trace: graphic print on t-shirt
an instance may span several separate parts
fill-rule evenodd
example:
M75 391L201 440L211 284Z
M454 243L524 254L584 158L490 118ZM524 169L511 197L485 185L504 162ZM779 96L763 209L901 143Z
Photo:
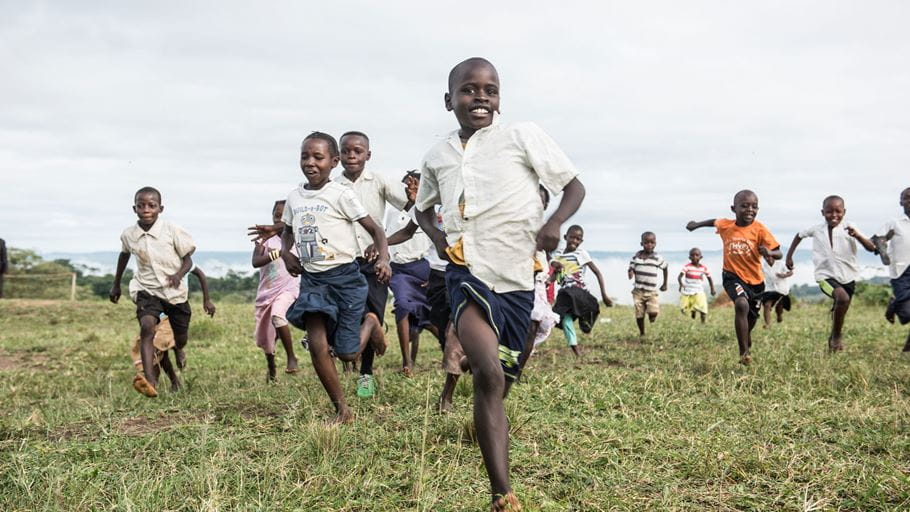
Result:
M297 235L297 249L301 263L308 263L334 259L334 255L328 255L322 246L328 243L327 239L323 238L316 223L316 217L310 213L304 213L301 220Z

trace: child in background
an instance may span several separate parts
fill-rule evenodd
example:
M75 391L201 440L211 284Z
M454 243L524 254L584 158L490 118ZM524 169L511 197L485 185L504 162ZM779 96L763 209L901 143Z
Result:
M666 292L668 284L668 266L664 259L654 251L656 247L656 236L653 232L647 231L642 233L640 242L642 249L633 256L628 269L628 279L634 279L632 294L635 315L640 337L645 337L645 316L647 316L650 323L655 323L660 311L658 290ZM660 285L660 275L661 271L663 277Z
M793 271L789 269L779 260L775 260L772 266L767 263L763 258L762 263L762 269L765 282L765 290L762 295L763 317L764 321L763 328L770 328L771 322L771 310L775 311L777 323L781 323L783 318L783 310L790 311L791 307L791 301L789 294L791 286L788 278L793 276Z
M287 319L292 325L307 331L311 358L316 372L336 410L335 423L348 423L354 418L347 405L329 348L342 360L352 361L360 355L369 340L360 336L360 325L369 288L356 260L360 252L354 228L355 222L363 227L374 242L377 255L373 265L378 282L387 282L390 274L386 241L382 228L372 220L351 189L329 180L331 171L339 162L339 150L334 138L325 133L313 132L304 139L301 150L301 167L306 180L288 195L282 220L286 226L282 235L282 258L291 276L300 275L300 290L297 300L287 314ZM297 257L290 251L296 245Z
M751 332L758 318L764 283L760 260L763 257L769 264L782 258L779 244L767 228L755 219L759 208L757 195L750 190L741 190L735 194L731 210L735 215L735 219L710 219L699 222L691 221L685 226L688 231L711 226L715 227L723 243L723 287L734 304L735 311L734 324L739 348L740 364L751 365Z
M696 247L689 250L689 262L684 265L678 277L680 297L680 309L683 314L690 314L694 320L696 313L700 314L701 322L705 323L708 310L707 298L704 292L704 280L707 279L712 297L716 294L713 281L707 267L701 264L702 256L700 249Z
M276 381L276 367L275 363L276 337L281 340L287 358L285 373L292 374L298 371L298 362L294 352L291 331L285 314L296 300L299 292L299 279L290 275L281 256L281 237L271 237L262 241L256 241L251 261L252 266L259 269L259 281L255 304L255 335L256 345L263 350L267 365L267 381L272 382ZM282 218L286 200L275 201L272 212L273 222L278 223ZM291 252L296 254L296 250L292 247Z
M600 311L598 301L586 288L584 277L586 268L590 268L597 278L603 302L607 308L613 305L607 294L604 281L601 273L588 252L580 247L584 240L584 231L580 225L571 225L564 235L565 245L562 251L557 250L553 253L550 264L554 271L549 278L558 283L559 287L552 310L561 318L556 326L563 330L568 345L576 357L581 356L574 324L575 319L579 319L579 326L586 335L592 330Z
M889 303L885 317L892 324L897 316L902 326L910 322L910 186L901 192L899 203L903 210L904 215L885 224L872 239L877 251L881 254L883 263L889 266L889 273L894 296ZM910 352L910 333L903 348L903 352Z
M122 246L109 298L112 302L117 303L121 295L120 281L132 254L137 254L137 268L129 285L130 296L136 305L136 314L140 327L140 355L143 371L134 377L133 386L136 391L150 398L157 397L159 366L170 378L172 391L179 390L180 384L166 351L157 359L153 341L162 312L167 315L174 335L176 363L182 369L185 365L185 346L188 340L188 329L192 312L188 300L188 288L183 279L192 266L191 256L196 247L190 235L180 227L158 217L164 210L159 190L151 187L144 187L135 192L133 210L138 218L137 223L124 230L120 237Z
M445 107L454 113L460 128L433 146L424 159L416 205L418 224L431 239L440 257L451 261L446 270L446 282L453 314L452 322L470 366L474 384L474 424L492 492L491 511L522 509L509 481L509 428L502 400L519 370L519 359L528 336L533 299L535 251L556 249L560 226L577 210L585 194L573 165L550 137L533 123L494 123L494 116L499 113L500 91L498 72L487 59L470 58L453 67L449 75ZM545 223L537 189L541 183L552 191L562 191L561 204ZM446 232L437 229L434 206L441 203Z
M534 303L531 315L531 327L528 341L522 354L521 365L522 371L535 348L546 340L554 327L560 322L560 316L553 311L547 296L547 286L550 276L549 272L536 263L548 261L547 254L542 251L536 255L535 274ZM548 191L541 184L539 191L544 211L548 208L550 196ZM612 306L611 301L606 307ZM599 270L595 272L600 275Z
M870 251L874 251L874 245L849 223L842 222L846 211L844 201L840 196L832 195L824 198L821 212L826 221L799 232L795 235L786 256L786 267L792 270L794 265L792 256L803 238L813 237L813 261L815 268L814 277L823 293L832 298L832 329L828 339L828 351L833 352L843 351L842 334L843 324L855 290L855 280L859 274L859 267L857 257L857 241Z

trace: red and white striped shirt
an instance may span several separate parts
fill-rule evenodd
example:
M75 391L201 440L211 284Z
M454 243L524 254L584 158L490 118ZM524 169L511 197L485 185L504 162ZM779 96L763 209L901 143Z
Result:
M683 276L683 288L681 292L682 295L694 295L703 291L704 283L704 276L711 277L707 267L701 264L695 265L690 262L684 265L682 270Z

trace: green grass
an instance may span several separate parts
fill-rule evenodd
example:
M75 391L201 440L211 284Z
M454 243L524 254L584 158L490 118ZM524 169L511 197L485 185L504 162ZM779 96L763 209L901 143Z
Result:
M425 334L415 377L408 380L394 373L400 361L393 334L389 353L378 361L379 395L370 402L356 399L354 376L343 376L344 389L358 417L353 425L326 427L332 408L305 355L302 374L280 377L277 385L266 385L264 360L252 340L252 305L220 304L216 319L203 318L201 305L195 303L184 391L149 400L132 391L128 346L137 329L131 306L91 302L1 301L0 318L0 510L306 510L487 510L488 484L473 434L469 378L458 384L455 413L439 416L432 408L443 379L436 342ZM629 308L609 309L610 323L598 323L593 336L581 338L588 355L580 365L572 360L559 332L553 333L506 404L511 423L512 483L529 510L908 510L910 500L910 358L899 353L907 330L884 323L878 308L855 307L847 317L846 352L831 357L824 352L828 321L825 305L799 305L781 326L755 332L754 365L738 366L730 308L715 310L704 327L666 307L644 343L639 342Z

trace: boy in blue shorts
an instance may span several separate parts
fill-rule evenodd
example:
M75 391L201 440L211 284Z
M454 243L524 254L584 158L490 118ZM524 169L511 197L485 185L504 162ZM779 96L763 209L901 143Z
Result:
M883 263L889 266L889 272L893 294L886 311L885 316L889 322L894 323L896 317L902 325L910 323L910 186L901 192L899 203L903 210L903 215L886 223L872 238L876 251L881 255ZM903 348L903 352L910 352L910 335L909 333Z
M456 65L449 74L448 91L444 96L446 110L454 113L460 128L432 147L424 158L416 204L418 223L434 244L439 256L449 261L445 274L452 312L452 322L474 376L474 420L481 451L492 489L492 510L520 510L520 504L510 487L508 461L508 424L502 400L519 369L519 357L528 338L534 295L535 250L554 250L559 242L560 226L579 208L585 192L570 161L549 136L533 123L496 123L500 102L498 72L487 59L471 58ZM564 192L559 207L545 224L538 188L541 183L551 190ZM437 228L434 206L441 203L445 233Z
M331 170L340 162L339 149L334 138L325 133L313 132L304 139L301 151L301 167L306 179L287 198L282 219L284 225L281 255L288 271L293 276L300 275L300 293L286 316L288 322L308 333L308 346L315 370L336 410L335 423L345 423L354 419L344 397L330 349L343 361L353 361L362 353L367 341L360 336L360 326L369 286L356 261L359 251L354 223L361 225L372 239L377 253L373 266L379 282L386 283L390 275L387 243L382 229L370 217L351 189L330 180ZM296 246L297 256L290 251Z

